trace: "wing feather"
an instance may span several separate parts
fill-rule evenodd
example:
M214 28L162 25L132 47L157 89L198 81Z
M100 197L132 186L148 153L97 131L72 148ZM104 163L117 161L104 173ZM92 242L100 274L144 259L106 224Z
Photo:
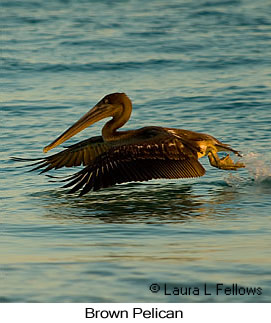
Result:
M20 158L14 157L13 160L18 161L36 161L36 163L27 166L37 166L30 171L32 171L44 168L41 172L42 173L48 172L52 169L58 169L64 167L70 167L83 165L85 166L90 164L101 154L107 151L111 147L106 143L104 142L102 136L96 136L73 145L69 146L64 150L60 152L50 156L38 159L30 159Z
M86 167L61 181L67 183L62 187L69 188L71 193L81 190L79 195L83 195L91 190L97 190L117 184L134 181L147 181L152 179L165 178L169 179L198 177L205 174L205 170L198 160L197 155L197 149L187 141L166 131L161 128L150 127L141 129L135 144L132 139L130 143L122 144L120 142L110 143L104 142L101 136L94 137L68 147L63 151L47 157L39 159L28 159L13 158L17 161L35 161L31 166L35 166L34 170L39 169L43 173L53 169L83 165Z
M116 147L112 147L106 152L97 157L95 161L80 171L73 177L71 182L63 187L73 187L70 192L74 192L82 188L80 195L84 195L91 190L95 191L104 188L117 184L134 181L147 181L152 179L165 178L169 179L198 177L204 175L205 170L198 160L195 152L186 145L176 139L171 139L159 144L125 145Z

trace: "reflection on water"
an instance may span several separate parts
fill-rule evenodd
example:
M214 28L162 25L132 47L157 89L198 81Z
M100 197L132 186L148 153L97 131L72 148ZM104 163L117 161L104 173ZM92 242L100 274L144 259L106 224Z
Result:
M12 226L9 230L11 241L24 240L18 255L12 253L12 244L6 247L7 253L5 267L6 282L12 285L27 282L26 289L29 294L10 295L11 301L22 301L26 296L28 301L101 302L126 301L132 297L135 301L184 302L206 302L245 301L249 302L266 301L270 292L268 288L268 280L270 276L270 259L260 251L266 249L267 240L260 237L267 236L268 229L264 226L259 215L251 227L250 220L242 211L242 204L255 194L253 186L232 187L221 181L214 181L206 179L189 183L155 181L148 183L135 183L120 185L81 197L67 194L56 189L28 195L34 209L43 209L39 222L24 225L23 232ZM237 283L243 286L260 286L266 292L261 297L209 296L166 296L161 293L154 297L150 292L148 286L152 283L167 283L169 287L179 287L202 286L206 282L210 289L215 290L215 283L222 283L226 286ZM35 293L37 281L40 292ZM256 272L261 272L260 279ZM54 289L53 296L50 288Z
M166 183L156 183L135 183L120 185L107 189L96 192L92 192L85 196L81 197L57 191L50 191L32 194L33 197L37 197L39 202L46 209L46 213L48 217L83 219L86 223L91 222L93 218L99 219L104 222L111 223L132 223L130 222L158 223L181 222L188 221L192 218L200 217L219 216L230 213L234 200L238 199L238 192L234 191L221 182L209 184L209 192L203 191L207 185L203 182L198 183L199 189L196 184ZM236 208L234 212L239 212Z

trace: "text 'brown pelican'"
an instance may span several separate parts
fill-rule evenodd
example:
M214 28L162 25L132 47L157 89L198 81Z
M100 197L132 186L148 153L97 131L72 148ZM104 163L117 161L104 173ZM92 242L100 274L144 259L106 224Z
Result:
M48 157L37 159L12 158L16 160L23 161L36 160L34 170L43 168L42 173L63 167L86 166L81 170L61 181L69 182L62 187L72 187L69 192L74 192L81 189L80 196L91 190L97 190L121 183L136 181L145 181L160 178L170 179L199 177L205 174L205 170L197 159L207 155L212 166L226 170L235 170L246 166L240 162L234 163L228 155L220 159L217 152L221 151L232 152L240 157L239 152L224 144L210 135L181 129L158 127L154 126L144 127L138 130L118 131L129 119L132 111L132 102L125 93L113 93L106 96L73 125L49 145L44 148L45 153L64 142L85 128L107 117L113 117L104 126L102 130L102 136L93 137L70 146L64 150Z

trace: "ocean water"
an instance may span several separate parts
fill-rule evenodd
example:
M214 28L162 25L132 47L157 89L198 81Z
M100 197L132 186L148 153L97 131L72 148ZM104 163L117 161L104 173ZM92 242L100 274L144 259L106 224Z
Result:
M269 0L179 0L61 1L1 0L1 25L3 30L1 40L1 206L0 301L5 302L267 302L271 300L271 159L271 4ZM106 94L119 91L127 93L133 101L133 114L125 129L131 129L151 125L181 128L208 133L242 151L247 168L236 172L221 171L210 166L205 157L202 162L207 172L203 178L183 180L158 180L142 183L128 183L85 195L69 195L55 183L49 183L47 176L25 172L21 165L10 160L11 156L34 158L43 156L42 149L73 123ZM72 143L100 134L103 120L68 141ZM54 173L66 174L65 170Z

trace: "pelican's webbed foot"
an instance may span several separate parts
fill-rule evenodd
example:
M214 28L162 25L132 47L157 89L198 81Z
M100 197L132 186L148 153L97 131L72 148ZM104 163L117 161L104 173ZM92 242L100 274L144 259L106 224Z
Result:
M225 157L224 157L220 159L216 152L211 151L208 155L209 161L211 165L217 168L225 170L236 170L239 168L244 168L245 166L245 164L238 161L239 162L234 163L234 162L230 157L228 153Z

